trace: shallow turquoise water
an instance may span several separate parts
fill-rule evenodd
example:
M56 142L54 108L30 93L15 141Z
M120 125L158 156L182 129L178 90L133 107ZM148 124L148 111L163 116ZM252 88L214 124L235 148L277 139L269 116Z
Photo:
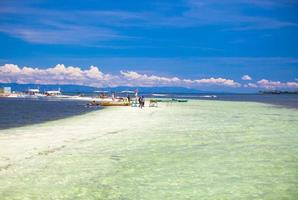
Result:
M298 199L298 111L294 109L279 108L265 104L237 102L191 101L187 103L162 104L161 108L143 110L126 110L122 108L107 109L103 112L93 113L59 122L52 122L48 125L39 125L38 130L45 133L51 128L71 125L72 129L60 130L60 134L66 134L67 130L80 131L84 138L73 138L73 141L57 145L60 147L34 154L30 159L18 161L10 167L0 171L0 196L4 199L50 199L179 199ZM95 117L99 126L85 128L79 123L92 124ZM96 117L101 115L108 116L108 121L98 121ZM28 127L23 130L30 133L32 127ZM112 128L106 128L108 122ZM118 117L117 113L126 114Z

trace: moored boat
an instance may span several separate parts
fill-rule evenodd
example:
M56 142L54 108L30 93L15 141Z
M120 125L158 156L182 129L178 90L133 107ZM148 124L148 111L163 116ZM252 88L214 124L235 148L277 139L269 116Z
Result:
M130 102L126 101L93 101L88 104L90 106L130 106L131 104Z
M130 106L130 103L128 102L120 102L113 101L109 102L99 102L99 105L102 106Z
M188 102L188 100L184 99L178 99L177 102Z
M178 99L172 98L174 99L154 99L154 101L159 102L188 102L188 100L184 99Z

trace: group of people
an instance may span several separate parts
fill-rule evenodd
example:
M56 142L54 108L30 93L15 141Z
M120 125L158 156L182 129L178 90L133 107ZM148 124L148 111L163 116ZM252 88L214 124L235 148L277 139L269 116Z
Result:
M138 107L143 108L145 105L145 100L144 96L139 96L141 97L136 96L136 100L132 102L134 103L131 105L136 106L140 106ZM128 102L131 102L131 98L129 94L128 93L127 98Z

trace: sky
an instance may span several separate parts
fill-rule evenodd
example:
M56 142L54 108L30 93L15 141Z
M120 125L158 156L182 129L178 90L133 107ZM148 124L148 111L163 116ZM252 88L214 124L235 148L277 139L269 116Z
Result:
M38 1L28 0L0 0L0 82L34 83L45 84L74 84L96 86L96 87L125 85L130 86L174 86L194 88L204 90L238 92L251 92L270 89L291 90L298 90L298 1L294 0L160 0L108 0L76 0L52 1L42 0Z

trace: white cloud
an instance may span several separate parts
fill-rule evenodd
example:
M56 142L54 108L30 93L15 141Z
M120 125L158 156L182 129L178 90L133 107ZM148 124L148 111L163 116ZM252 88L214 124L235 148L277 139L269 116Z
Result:
M68 25L61 26L57 26L55 23L55 26L49 26L52 28L45 26L38 28L34 28L22 25L23 26L16 26L6 25L0 27L0 31L14 37L23 39L28 42L34 43L45 44L81 44L83 40L85 44L92 44L97 41L102 41L122 39L125 37L120 35L115 31L110 29L104 28L98 28L82 26L66 26Z
M247 83L249 84L245 84L244 87L249 88L247 87L252 88L258 88L258 85L254 83Z
M61 63L51 68L42 69L34 67L26 67L20 68L19 66L12 64L6 64L0 67L0 82L9 83L13 82L17 83L54 84L71 84L93 86L97 87L116 86L173 86L192 87L197 88L207 86L237 87L241 87L241 84L230 79L221 78L217 78L191 79L181 79L177 77L168 77L153 75L141 74L134 71L120 71L120 74L116 75L106 74L99 70L99 68L95 66L90 66L89 69L83 70L79 67L69 66L67 67Z
M298 82L287 82L286 85L286 87L293 88L298 88Z
M66 66L62 64L58 64L53 67L44 69L33 67L19 67L18 65L10 64L6 64L0 67L0 82L7 83L16 83L55 84L73 84L99 87L130 86L177 86L197 88L204 87L215 86L237 88L242 86L241 84L231 79L221 78L222 77L217 78L211 77L212 78L194 79L181 79L177 77L167 77L155 75L142 74L134 71L120 71L120 73L115 75L103 73L97 66L90 66L88 69L84 70L79 67L70 66ZM243 85L243 87L250 88L264 88L268 89L291 88L298 89L298 82L288 82L274 81L263 79L255 83L251 82Z
M243 80L247 80L248 81L253 79L248 75L244 75L244 77L243 75L241 79Z
M213 78L203 79L194 80L194 82L200 84L217 85L221 85L231 87L240 87L241 85L240 83L233 81L235 80L220 78L215 78L211 77Z
M257 83L259 87L269 89L288 88L298 88L298 82L287 82L273 81L265 79L263 79L257 82Z
M4 66L0 66L0 82L6 82L27 83L50 84L76 84L81 85L100 86L104 86L117 77L115 77L108 74L103 74L98 68L94 66L90 66L90 68L86 70L82 70L81 68L72 66L66 67L62 64L59 64L54 67L45 69L34 68L30 67L25 67L21 68L16 65L12 64L5 64Z
M164 77L153 75L140 74L136 72L132 71L126 71L128 72L121 71L121 74L126 78L136 83L136 85L161 85L182 86L194 86L192 87L199 86L207 86L214 85L218 86L235 87L239 87L242 85L230 79L220 78L209 78L193 80L189 79L181 79L177 77Z
M170 77L172 78L158 76L154 75L139 74L139 73L132 71L120 71L121 75L126 79L132 83L129 83L138 86L153 86L160 85L160 86L173 85L171 86L183 85L183 81L176 77Z

